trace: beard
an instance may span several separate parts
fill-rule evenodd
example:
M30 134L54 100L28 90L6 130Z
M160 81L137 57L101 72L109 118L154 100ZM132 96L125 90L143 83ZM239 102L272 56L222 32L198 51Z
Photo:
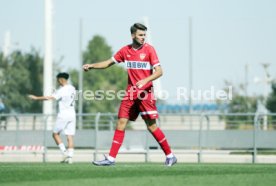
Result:
M142 44L135 39L133 39L133 44L135 44L137 46L141 46L145 43L143 42Z

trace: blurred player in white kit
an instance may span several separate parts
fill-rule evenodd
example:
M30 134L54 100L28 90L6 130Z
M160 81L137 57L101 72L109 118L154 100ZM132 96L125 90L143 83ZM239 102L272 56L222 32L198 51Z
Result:
M29 98L33 100L50 100L54 99L54 100L58 101L58 109L59 109L55 125L53 129L53 137L56 143L59 147L63 155L63 159L62 159L61 163L67 163L72 164L74 160L72 160L74 152L74 142L73 138L75 134L76 128L76 120L75 103L76 91L75 87L68 83L69 75L68 73L62 72L57 75L57 81L61 87L50 96L41 96L29 95ZM67 150L60 136L61 133L64 133L67 138L68 148Z

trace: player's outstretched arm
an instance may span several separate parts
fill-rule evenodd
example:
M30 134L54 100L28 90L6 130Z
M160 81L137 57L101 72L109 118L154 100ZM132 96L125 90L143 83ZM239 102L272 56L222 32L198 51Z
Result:
M113 58L111 58L105 61L100 62L91 64L84 64L83 66L83 70L85 71L89 71L91 69L104 69L109 67L113 65L114 64L116 63L111 59Z
M141 80L136 83L136 85L138 88L142 88L143 86L149 82L153 81L153 80L157 79L163 75L163 72L161 66L158 66L154 67L155 72L151 75L146 78Z
M33 100L50 100L55 98L52 96L42 96L28 95L29 98Z

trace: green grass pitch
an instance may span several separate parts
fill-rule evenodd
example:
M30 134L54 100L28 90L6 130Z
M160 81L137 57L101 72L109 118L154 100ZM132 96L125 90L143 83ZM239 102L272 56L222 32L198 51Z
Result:
M155 163L119 163L111 167L97 167L87 163L76 163L71 165L54 163L0 163L0 185L3 186L9 185L10 186L31 186L36 185L49 186L71 186L76 185L83 186L87 185L104 186L112 185L113 186L127 186L125 185L136 186L140 185L147 186L172 186L176 185L199 186L253 186L264 186L276 185L276 164L197 164L183 164L179 163L172 167L165 167L164 165Z

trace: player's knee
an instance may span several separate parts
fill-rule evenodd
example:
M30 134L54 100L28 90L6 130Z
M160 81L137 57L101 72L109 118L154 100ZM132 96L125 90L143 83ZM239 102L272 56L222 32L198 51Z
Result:
M67 135L67 140L69 141L73 141L73 136L71 135Z
M147 119L149 120L145 120L145 122L149 131L152 132L156 130L157 128L156 120L154 119Z
M158 125L155 124L151 125L147 125L148 130L151 132L155 131L158 127L156 126Z
M119 119L117 123L117 130L125 130L125 128L127 124L127 120L123 119Z
M60 135L57 133L52 133L52 136L54 139Z

